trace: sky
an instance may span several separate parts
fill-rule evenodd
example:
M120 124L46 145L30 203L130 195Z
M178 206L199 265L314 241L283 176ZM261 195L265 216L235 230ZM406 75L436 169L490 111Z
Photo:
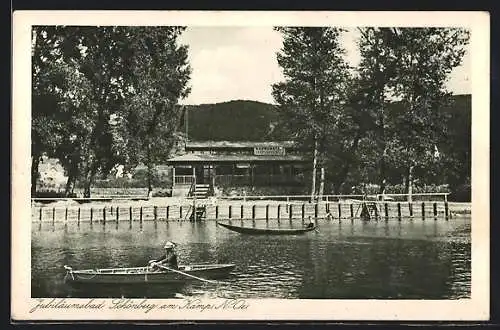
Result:
M191 94L180 103L187 104L198 104L223 102L233 100L252 100L269 103L275 103L271 94L271 85L282 80L283 76L276 59L276 53L281 49L282 43L281 35L270 27L188 27L180 38L180 42L189 46L189 59L192 69L191 82ZM470 51L464 57L462 64L453 71L447 85L449 90L455 94L470 94L472 89L470 81ZM356 43L357 34L355 30L350 30L342 36L342 44L346 50L346 59L350 65L355 66L359 63L360 58Z

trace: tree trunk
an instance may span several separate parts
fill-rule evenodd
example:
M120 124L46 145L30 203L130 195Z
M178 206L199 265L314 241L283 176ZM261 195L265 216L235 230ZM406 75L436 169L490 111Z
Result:
M78 162L73 159L69 169L68 172L68 177L65 189L65 196L68 197L74 192L74 188L76 181L77 176L78 178Z
M151 197L153 188L152 185L152 172L149 165L148 167L148 175L147 173L148 189L147 196L150 197Z
M385 107L381 106L378 114L379 128L381 140L381 147L380 149L382 152L380 160L380 169L379 175L380 185L379 194L382 195L382 200L384 200L384 197L386 185L386 160L385 162L387 150L386 140L385 127L384 112L384 108ZM383 104L383 96L381 96L380 104Z
M92 179L90 175L88 175L85 181L84 186L84 193L83 197L86 198L90 198L91 196L91 190L90 190L92 182L91 184L91 181Z
M84 189L84 198L90 198L91 196L91 187L93 183L93 181L97 172L97 166L93 161L92 164L90 168L87 172L85 176Z
M37 183L39 175L39 171L40 155L34 155L33 157L32 155L31 174L31 197L35 197L36 196L37 188Z
M74 189L75 182L76 180L76 176L69 174L66 185L65 190L65 196L68 197L73 193Z
M386 181L385 179L381 179L380 187L379 191L379 195L381 195L380 200L385 200Z
M413 179L413 165L410 165L409 169L408 170L408 174L406 182L407 192L408 196L407 197L408 202L412 203L412 197Z
M320 178L320 183L319 192L319 196L322 197L324 193L324 189L325 175L325 170L324 166L321 167Z
M150 147L148 144L147 151L147 179L148 189L147 196L150 197L151 197L153 188L152 185L153 177L152 179L153 173L153 165L151 162L151 156Z
M380 182L379 195L381 195L381 200L383 200L385 199L384 194L385 196L386 182L386 178L385 180L386 174L386 168L385 155L386 151L384 146L384 150L382 156L380 160L380 169L379 178Z
M318 142L316 138L315 137L314 152L313 160L312 177L311 196L311 202L314 201L314 197L316 190L316 171L318 152Z

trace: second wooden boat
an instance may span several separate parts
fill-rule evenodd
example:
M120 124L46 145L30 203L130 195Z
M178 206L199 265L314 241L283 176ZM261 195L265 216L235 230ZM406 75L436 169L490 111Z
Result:
M227 224L217 222L218 225L230 230L243 234L254 235L294 235L303 234L314 230L318 227L315 225L311 227L283 229L273 228L263 228L247 227L235 226Z

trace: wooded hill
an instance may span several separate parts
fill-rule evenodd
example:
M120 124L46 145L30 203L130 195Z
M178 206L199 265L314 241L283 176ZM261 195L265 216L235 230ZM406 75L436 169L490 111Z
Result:
M193 141L219 140L236 141L260 141L281 140L288 139L287 134L277 127L279 114L275 105L254 101L237 100L227 102L212 104L190 105L185 107L188 111L188 131L189 139ZM461 148L471 148L466 144L470 144L471 110L471 95L454 95L449 105L444 107L440 110L450 115L448 128L458 140L451 142L455 144L465 144ZM179 130L185 132L186 117L182 116Z
M274 127L277 125L278 115L275 105L255 101L239 100L213 104L190 105L186 107L187 113L187 122L189 139L195 141L219 140L236 141L266 141L280 138L274 134ZM179 131L186 132L186 112L181 119Z

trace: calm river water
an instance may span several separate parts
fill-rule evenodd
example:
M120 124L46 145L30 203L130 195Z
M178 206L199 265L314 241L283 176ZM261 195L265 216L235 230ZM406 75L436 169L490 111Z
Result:
M245 236L217 226L214 220L195 224L187 222L144 222L142 227L136 222L109 223L104 227L100 224L82 223L79 228L76 224L42 224L32 223L32 297L95 297L168 298L189 296L235 298L265 298L384 299L452 299L470 297L471 259L470 232L470 218L457 218L449 221L410 219L369 222L342 220L319 220L319 232L311 232L301 236ZM75 269L143 266L151 259L161 255L163 244L167 239L178 243L177 250L180 264L197 263L235 263L237 267L224 284L209 284L197 281L174 287L169 285L113 286L96 286L70 287L64 283L64 265L70 265ZM301 227L301 220L281 221L280 228ZM275 220L269 223L270 228L279 226ZM266 221L257 221L256 226L266 226ZM244 226L252 226L252 222L245 219ZM233 220L232 224L241 225L241 220Z

